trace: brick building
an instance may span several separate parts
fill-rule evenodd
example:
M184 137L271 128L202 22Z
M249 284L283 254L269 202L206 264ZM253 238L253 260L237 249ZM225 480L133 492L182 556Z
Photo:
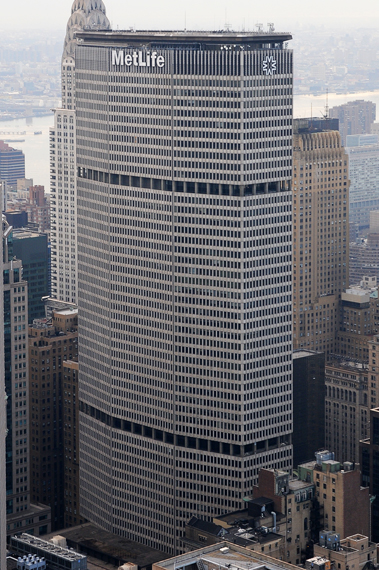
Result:
M318 501L323 510L323 528L340 534L341 539L345 538L358 532L370 537L370 506L369 489L361 487L361 473L359 465L347 462L343 464L333 459L334 454L326 451L316 453L316 460L299 466L299 478L304 481L313 482L315 486L315 494Z
M63 310L54 312L51 322L45 319L36 320L29 328L30 389L29 408L31 431L31 496L33 500L43 502L51 506L52 514L52 530L63 528L65 520L65 506L64 491L65 481L64 458L64 419L67 396L64 389L64 369L66 362L77 358L77 310Z

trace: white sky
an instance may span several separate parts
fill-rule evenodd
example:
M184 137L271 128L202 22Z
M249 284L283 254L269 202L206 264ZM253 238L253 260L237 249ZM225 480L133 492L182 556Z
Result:
M379 29L379 0L317 0L313 2L309 0L236 0L232 1L218 0L104 0L113 29L127 29L132 26L138 29L183 29L186 24L186 29L222 29L227 22L234 30L253 29L256 23L262 23L266 27L267 22L273 22L277 31L291 31L301 25L307 26L313 23L319 25L324 23L327 28L359 26ZM19 0L13 5L11 1L6 3L1 10L0 29L32 28L37 29L64 29L71 10L72 0Z

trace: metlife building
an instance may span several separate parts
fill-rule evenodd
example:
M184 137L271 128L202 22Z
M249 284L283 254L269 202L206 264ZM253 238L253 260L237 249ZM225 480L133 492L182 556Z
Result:
M100 526L167 552L180 550L184 524L194 515L209 519L216 514L241 507L243 498L251 494L260 467L292 469L292 327L291 268L292 80L292 53L287 47L290 34L215 32L105 32L79 32L76 59L78 274L78 301L80 309L80 458L82 515Z

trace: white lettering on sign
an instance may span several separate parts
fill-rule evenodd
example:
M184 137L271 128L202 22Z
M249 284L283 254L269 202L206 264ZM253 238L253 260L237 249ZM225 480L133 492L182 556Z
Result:
M131 67L132 65L136 67L143 67L152 68L156 67L160 68L164 67L165 63L165 59L163 55L158 55L157 52L146 52L142 51L134 52L132 54L123 52L122 50L112 50L112 65L117 66L122 66Z

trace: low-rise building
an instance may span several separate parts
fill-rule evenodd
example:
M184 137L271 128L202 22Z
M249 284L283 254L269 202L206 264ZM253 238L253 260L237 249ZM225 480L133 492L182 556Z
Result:
M370 504L369 489L361 487L361 472L358 463L346 462L342 464L334 459L333 453L326 450L316 453L316 461L301 464L298 468L299 480L315 483L315 495L323 510L323 526L325 530L340 534L341 540L358 532L370 537Z
M222 542L180 555L154 564L152 570L248 570L294 570L295 566L284 561L280 560L276 560L265 554L249 550L245 548L229 542Z
M314 554L317 559L322 558L331 562L334 569L343 570L361 570L371 564L375 567L377 563L377 544L369 541L368 537L361 534L355 534L339 541L339 536L333 535L333 539L327 543L314 545ZM309 560L307 560L306 568L309 568Z

